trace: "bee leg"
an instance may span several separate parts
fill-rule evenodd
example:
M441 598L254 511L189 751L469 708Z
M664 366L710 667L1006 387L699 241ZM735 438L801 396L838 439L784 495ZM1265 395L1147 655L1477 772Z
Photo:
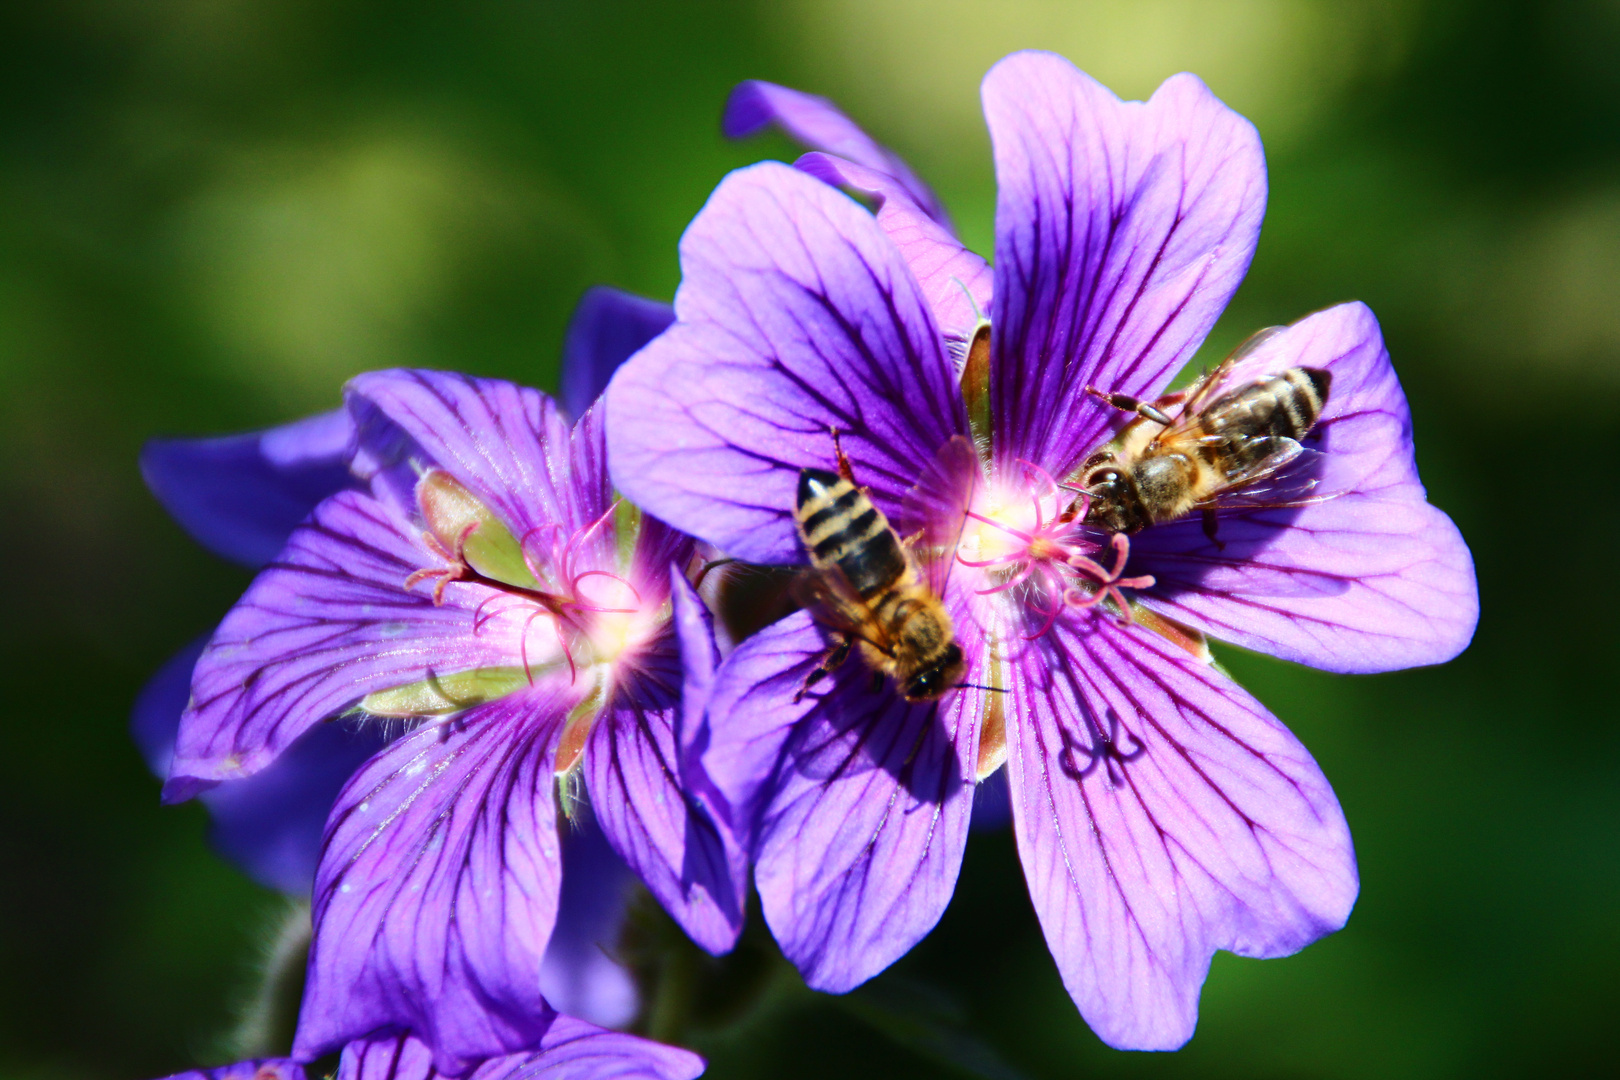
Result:
M1155 405L1121 393L1108 393L1088 384L1085 391L1118 409L1132 413L1165 427L1170 427L1173 423L1172 419Z
M1219 522L1216 511L1212 508L1207 508L1202 511L1202 524L1203 532L1216 547L1218 551L1224 551L1226 544L1218 539L1217 533Z
M817 667L807 674L792 703L796 704L804 697L811 687L841 666L848 655L852 646L852 640L847 637L840 637L823 656Z
M839 476L851 484L857 486L853 474L851 463L841 447L840 434L837 427L829 427L832 436L837 463L837 471Z
M873 671L869 692L874 695L881 693L883 689L884 681L884 677L882 673L877 671Z

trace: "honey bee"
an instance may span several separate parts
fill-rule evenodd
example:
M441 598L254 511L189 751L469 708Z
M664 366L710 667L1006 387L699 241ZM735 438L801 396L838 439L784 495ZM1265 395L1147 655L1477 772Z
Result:
M961 680L965 666L963 652L955 640L952 621L934 587L924 578L911 551L886 518L854 482L847 461L839 451L839 473L809 468L800 471L795 511L798 530L812 563L795 586L802 602L817 609L839 638L821 666L808 676L800 693L843 663L853 646L876 676L892 678L905 698L913 702L937 700Z
M1332 375L1323 369L1294 367L1212 397L1234 364L1275 330L1259 333L1192 388L1149 403L1087 387L1088 392L1139 416L1119 436L1116 449L1099 451L1081 466L1080 489L1091 498L1084 520L1104 530L1128 534L1181 517L1196 509L1204 510L1204 532L1215 539L1215 507L1223 496L1274 474L1306 452L1299 441L1314 427L1327 401ZM1179 404L1181 409L1173 419L1165 410Z

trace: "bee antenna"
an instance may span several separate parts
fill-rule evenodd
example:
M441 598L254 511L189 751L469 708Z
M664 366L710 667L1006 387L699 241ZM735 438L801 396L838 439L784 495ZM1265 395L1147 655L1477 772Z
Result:
M964 683L956 684L960 688L970 688L988 691L1004 693L1008 692L1007 688L997 687L979 684Z

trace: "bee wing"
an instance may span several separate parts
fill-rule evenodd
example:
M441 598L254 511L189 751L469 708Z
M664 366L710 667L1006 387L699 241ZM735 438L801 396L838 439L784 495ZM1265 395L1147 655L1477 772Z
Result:
M870 609L835 565L824 568L806 568L794 582L793 591L797 601L819 614L822 623L830 628L867 642L886 654L893 653L892 645L872 615Z
M1207 508L1236 510L1284 507L1319 502L1335 494L1321 490L1317 465L1325 456L1319 451L1307 448L1295 440L1284 437L1268 436L1261 440L1269 445L1264 456L1247 467L1229 474L1222 489L1201 504Z
M906 494L903 503L907 544L926 581L936 594L942 596L955 556L979 476L978 455L969 439L956 435L943 446Z

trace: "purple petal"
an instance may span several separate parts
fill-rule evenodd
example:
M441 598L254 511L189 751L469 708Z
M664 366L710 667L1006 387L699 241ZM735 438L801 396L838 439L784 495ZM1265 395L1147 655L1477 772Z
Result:
M567 329L563 347L559 398L565 410L573 417L581 417L602 394L617 367L674 322L674 311L670 305L606 287L589 288L578 304Z
M1201 519L1150 528L1134 538L1131 573L1152 573L1158 586L1138 595L1147 606L1225 641L1334 672L1374 672L1447 661L1468 645L1478 619L1478 594L1469 550L1447 515L1427 503L1414 460L1410 414L1373 316L1362 304L1346 304L1318 313L1271 337L1235 368L1228 384L1239 385L1292 366L1324 367L1333 377L1323 418L1304 442L1321 453L1315 503L1220 514L1216 544L1205 535Z
M1022 52L1002 60L986 75L982 95L995 153L998 193L992 350L993 443L998 461L1028 460L1061 477L1088 455L1119 421L1083 393L1087 384L1136 396L1153 396L1185 364L1216 320L1247 269L1257 241L1267 189L1258 133L1189 73L1168 79L1147 103L1122 103L1107 89L1053 53Z
M212 1069L199 1069L175 1074L163 1080L305 1080L306 1074L304 1068L300 1063L285 1059L260 1059L240 1062Z
M814 989L845 992L884 970L933 928L951 897L962 859L973 800L979 694L958 690L939 703L909 704L887 685L874 692L872 673L853 659L796 703L792 700L826 652L825 637L803 611L742 643L723 666L710 707L714 742L706 759L719 785L746 797L757 792L756 883L767 922L781 947Z
M752 80L739 84L728 99L722 122L723 134L732 139L748 138L774 122L792 139L812 150L830 153L891 177L912 203L947 232L951 230L950 218L930 188L919 179L898 155L875 141L827 99L764 81Z
M217 851L260 884L292 895L309 897L314 884L324 824L337 796L350 777L387 744L386 734L380 724L358 725L337 721L317 726L293 743L271 766L249 778L226 782L200 796L212 819L210 838Z
M599 1027L567 1015L556 1016L534 1049L481 1062L464 1080L692 1080L704 1071L703 1060L689 1051ZM430 1049L414 1037L404 1035L352 1043L344 1050L336 1080L439 1080Z
M967 432L963 403L927 304L904 261L870 216L850 199L796 170L769 161L729 175L691 225L680 243L684 280L676 296L677 323L620 369L606 394L612 476L619 491L658 517L749 562L782 563L801 559L791 512L800 468L835 464L830 428L839 430L858 479L891 517L922 463L953 436Z
M332 803L348 777L385 743L380 727L355 728L344 724L325 724L300 737L273 765L249 778L228 782L201 795L212 819L210 837L215 849L261 884L293 895L307 896L312 889L324 823ZM168 774L179 722L190 693L192 671L207 639L199 639L180 651L154 676L137 698L132 721L132 732L151 770L161 777Z
M873 199L878 204L877 221L901 253L926 296L937 324L948 339L959 344L969 341L980 318L989 316L993 274L986 260L963 246L952 233L922 210L901 185L888 174L826 154L812 153L800 158L794 166L830 184L851 188Z
M1349 832L1332 791L1306 750L1264 707L1220 673L1139 626L1127 627L1094 610L1060 622L1016 661L1017 680L1009 701L1009 764L1017 841L1035 908L1065 984L1089 1024L1105 1042L1120 1048L1174 1049L1192 1036L1200 988L1216 948L1258 958L1286 955L1344 925L1359 888Z
M360 436L354 471L363 476L379 478L401 506L414 507L414 489L419 466L441 466L480 498L522 541L560 526L566 535L590 525L608 509L611 499L605 475L583 465L573 446L570 426L552 400L541 392L506 382L438 371L396 370L366 373L351 380L345 393Z
M322 499L354 483L347 467L353 441L353 426L345 410L336 410L267 430L217 438L151 440L141 449L140 468L148 487L179 524L203 546L222 557L254 568L273 559L291 532Z
M746 882L743 854L710 815L702 800L683 783L684 757L675 735L684 672L673 626L617 692L607 712L595 722L585 756L584 769L594 815L612 845L695 942L713 954L730 950L742 928Z
M328 825L313 911L315 935L294 1054L308 1060L385 1026L408 1027L435 1048L438 1067L457 1074L481 1058L524 1049L540 1037L554 1014L539 993L541 963L556 915L559 862L553 765L556 736L573 699L564 687L542 683L530 691L481 706L443 722L427 724L377 756L342 792Z
M190 698L193 670L209 638L201 637L186 645L160 667L138 694L131 714L131 735L150 771L161 778L168 776L181 716Z
M442 606L434 604L431 586L405 591L404 582L415 571L440 565L411 538L408 528L386 504L362 492L343 492L321 504L309 522L295 531L280 559L262 571L216 632L195 668L191 706L183 718L165 799L183 799L219 780L248 776L264 767L306 730L358 702L367 693L412 683L433 675L512 664L525 630L522 613L491 606L478 634L469 633L476 610L491 590L465 581L448 585Z
M971 825L974 831L998 831L1007 827L1013 821L1006 769L1000 768L979 783L975 791Z
M594 823L586 821L564 832L562 839L562 875L556 923L540 969L540 992L552 1007L607 1027L627 1026L635 1017L639 1004L638 991L627 969L614 959L635 878Z

